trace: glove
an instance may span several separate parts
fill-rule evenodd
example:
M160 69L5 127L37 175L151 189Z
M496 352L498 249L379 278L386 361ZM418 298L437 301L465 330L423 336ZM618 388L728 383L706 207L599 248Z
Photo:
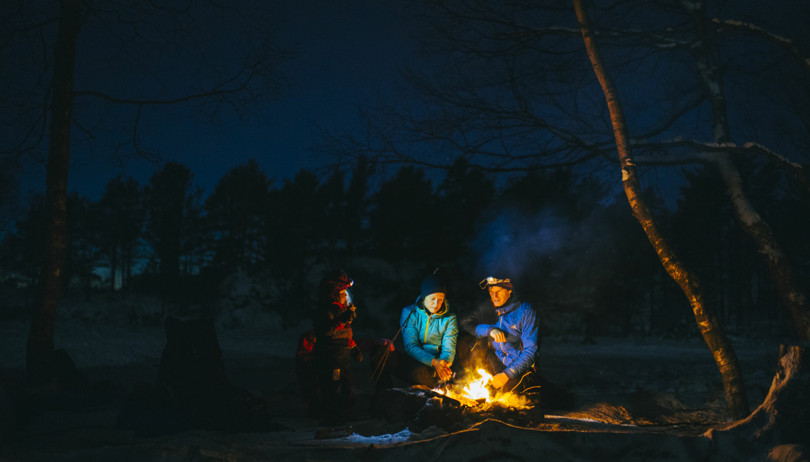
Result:
M363 354L361 350L358 346L355 345L355 346L351 348L350 353L351 357L357 362L362 362L363 360Z

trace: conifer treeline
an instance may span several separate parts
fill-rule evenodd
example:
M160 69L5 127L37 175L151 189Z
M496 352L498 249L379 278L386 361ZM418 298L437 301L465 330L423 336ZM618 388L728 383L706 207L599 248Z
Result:
M420 167L403 166L391 177L379 179L365 162L357 164L348 176L338 170L322 181L313 173L302 169L294 178L275 185L253 160L229 170L206 198L195 184L191 171L184 165L169 162L143 186L127 176L112 178L98 202L73 194L69 197L69 247L64 282L67 297L102 291L151 293L176 303L214 303L222 294L223 281L238 271L273 285L277 299L287 302L269 303L266 309L282 311L285 321L296 322L308 311L290 308L310 302L313 274L333 265L346 266L382 299L388 293L392 310L413 295L420 277L439 266L455 289L453 299L462 311L479 297L474 284L490 271L508 271L519 281L520 295L540 306L549 329L594 335L693 331L686 301L662 269L622 196L611 197L605 184L593 178L574 175L570 170L532 172L511 178L496 188L493 176L459 162L434 184ZM716 308L730 329L779 329L779 313L772 287L745 237L738 231L714 173L702 170L689 174L676 210L667 211L659 198L654 198L666 227L688 264L700 275ZM38 284L43 257L43 198L32 199L27 215L0 243L1 281L5 289L34 290ZM790 245L803 280L807 280L810 246L791 217L807 216L808 202L802 194L794 194L776 179L757 193L776 230Z

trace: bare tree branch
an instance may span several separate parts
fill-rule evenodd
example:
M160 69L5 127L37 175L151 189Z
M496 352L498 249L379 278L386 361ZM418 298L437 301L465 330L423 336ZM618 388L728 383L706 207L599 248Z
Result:
M765 38L768 41L775 44L784 49L791 55L804 67L805 71L810 72L810 57L805 56L792 40L786 37L770 32L759 26L753 23L735 20L724 20L716 18L711 20L719 26L720 32L732 32L732 31L749 33L759 37Z

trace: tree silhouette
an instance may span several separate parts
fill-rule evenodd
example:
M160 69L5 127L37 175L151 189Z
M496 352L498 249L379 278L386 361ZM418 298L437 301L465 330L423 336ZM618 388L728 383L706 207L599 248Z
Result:
M318 188L316 201L322 213L320 217L322 225L318 226L318 230L316 235L319 242L319 248L322 252L331 253L339 253L345 251L348 245L349 236L346 223L348 205L345 191L345 178L342 170L334 170Z
M26 374L29 384L39 386L48 382L51 377L51 365L53 353L54 319L60 293L66 252L67 186L70 146L70 130L72 123L74 75L76 44L80 27L80 2L76 0L65 0L60 3L61 9L56 44L54 48L55 59L52 81L52 102L50 107L51 119L49 134L49 151L46 182L46 202L48 217L45 245L46 253L41 304L34 312L29 335L26 364L27 370Z
M251 160L244 164L233 168L220 179L214 191L205 201L207 230L211 235L214 256L213 265L226 271L232 271L239 267L248 269L263 261L264 256L262 252L266 245L265 224L266 213L269 203L269 189L271 182L261 170L255 160Z
M706 344L712 352L724 383L726 398L730 414L735 418L741 418L749 412L741 370L736 354L719 321L706 302L704 292L697 277L685 267L670 243L661 232L643 197L636 168L629 147L630 136L622 105L615 84L607 70L599 47L596 42L588 14L581 0L574 0L574 6L588 55L605 96L614 130L617 148L621 165L622 183L634 216L639 222L667 272L680 286L690 303L698 326Z
M58 13L39 8L38 4L22 2L7 10L6 28L8 40L3 40L2 51L20 60L19 72L7 83L16 91L14 104L3 107L3 115L14 121L13 136L4 137L2 151L29 154L47 142L46 202L48 213L46 256L41 302L33 314L28 344L27 375L30 384L37 387L49 381L49 364L53 355L53 326L62 280L66 247L67 184L71 147L77 142L71 130L75 125L86 141L97 142L106 127L129 127L128 142L106 138L115 155L146 154L141 137L145 125L149 125L149 109L199 101L203 114L216 115L224 106L242 112L251 104L277 91L276 66L284 55L267 46L266 15L246 14L245 9L205 2L185 8L139 2L89 3L78 0L60 0ZM234 59L232 50L220 51L205 40L216 42L219 31L230 33L245 52L245 60Z
M146 230L145 237L153 252L153 257L157 264L161 296L172 302L181 302L186 294L181 282L181 276L198 272L201 254L201 190L193 184L193 175L187 166L174 162L169 162L159 171L154 174L145 190L146 202Z
M376 254L391 258L401 258L406 257L433 261L436 256L429 253L437 237L439 219L439 212L434 203L433 187L422 170L412 166L405 166L396 171L394 176L382 184L373 199L374 207L370 215L372 233L372 245Z
M15 218L18 218L17 213L19 197L19 186L16 178L17 168L11 160L0 156L0 236L11 231L14 223Z
M97 206L96 231L101 251L106 257L109 273L109 280L110 288L114 290L119 288L128 289L132 278L132 270L136 259L139 240L142 235L145 216L142 190L135 179L119 175L110 180Z
M313 251L319 246L317 236L321 235L317 228L321 225L320 214L323 210L319 203L317 194L319 183L317 176L308 170L300 170L292 180L285 180L283 187L274 193L271 198L270 216L267 222L267 233L270 238L268 244L269 262L276 270L283 274L290 274L290 268L299 268L305 260L313 255Z
M66 257L63 280L64 288L69 289L75 286L82 290L85 294L89 294L98 277L94 272L98 265L99 255L95 237L91 230L92 205L88 199L81 197L76 193L72 193L68 196L67 211L67 220Z
M475 225L482 211L493 202L496 193L494 183L481 169L471 168L466 160L461 158L448 170L444 179L436 190L437 230L435 241L430 243L433 247L433 252L440 254L442 263L456 262L470 253L467 247L469 241L475 229Z
M43 195L34 195L29 199L28 208L24 217L16 222L14 231L4 235L2 242L2 257L0 261L7 278L15 281L23 287L36 287L40 285L42 278L41 268L45 260L45 250L41 244L45 236L45 226L47 219Z
M368 226L367 220L370 204L370 187L369 183L373 170L365 158L360 158L352 169L351 178L345 194L345 206L342 220L347 241L347 251L359 250L368 244Z

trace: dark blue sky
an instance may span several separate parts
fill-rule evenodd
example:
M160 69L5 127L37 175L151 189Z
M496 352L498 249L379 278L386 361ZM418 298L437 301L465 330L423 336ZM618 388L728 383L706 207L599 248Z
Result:
M280 44L294 50L292 58L284 67L285 90L281 97L259 108L260 115L244 123L229 116L215 124L183 115L183 110L168 110L162 121L145 133L144 141L166 159L181 162L190 168L207 196L227 170L254 158L278 186L303 168L314 168L323 164L325 159L309 150L319 138L321 128L341 132L355 132L362 129L362 122L357 116L359 106L376 100L379 95L389 94L395 84L398 69L405 64L411 53L407 18L401 1L350 0L337 2L325 0L288 1L277 0ZM146 184L159 165L140 159L130 159L122 164L101 152L89 154L80 147L73 147L69 189L95 200L102 194L108 180L119 173L135 177L142 184ZM44 191L44 164L27 165L21 181L24 190Z

